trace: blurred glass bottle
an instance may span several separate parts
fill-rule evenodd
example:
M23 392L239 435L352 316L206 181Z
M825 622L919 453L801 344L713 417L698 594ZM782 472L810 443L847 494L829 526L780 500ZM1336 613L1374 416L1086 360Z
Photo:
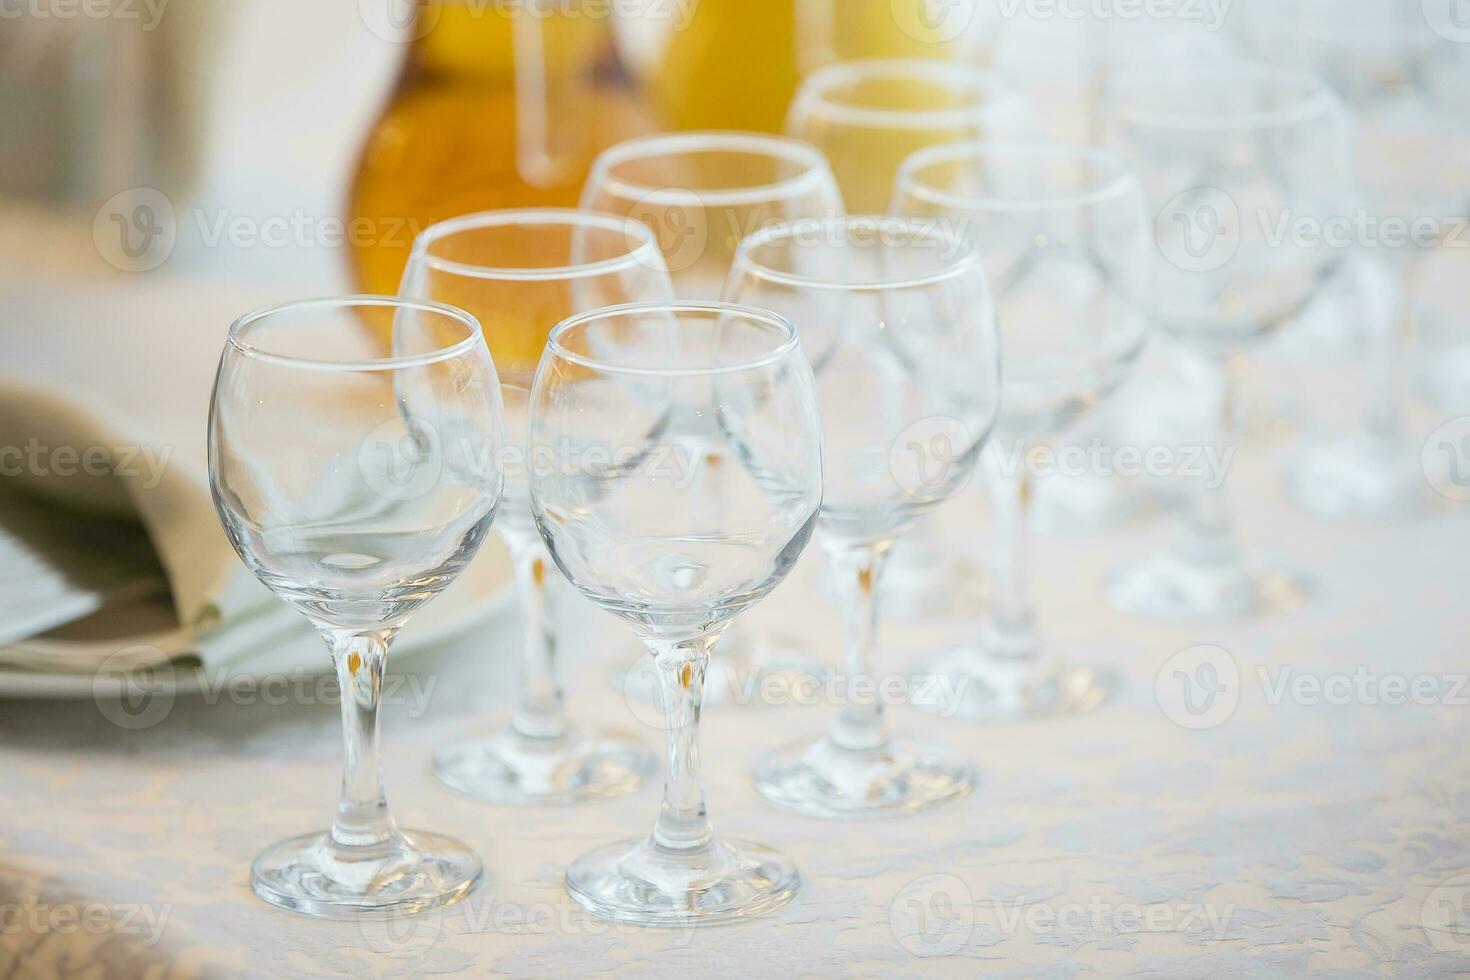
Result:
M925 58L985 60L994 27L987 28L979 12L980 0L671 0L667 3L650 3L628 33L652 97L671 126L678 129L782 132L789 106L803 75L831 62L877 58Z
M414 233L441 219L481 210L534 206L575 206L588 167L602 148L653 129L617 57L610 6L601 0L419 0L404 65L390 102L367 138L350 192L350 255L358 287L367 292L396 294ZM544 339L526 336L538 356Z

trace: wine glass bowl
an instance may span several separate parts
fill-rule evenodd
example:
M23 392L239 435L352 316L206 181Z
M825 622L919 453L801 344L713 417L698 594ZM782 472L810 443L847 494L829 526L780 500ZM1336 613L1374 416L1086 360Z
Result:
M895 173L905 158L925 146L958 141L1017 136L1029 131L1033 123L1025 100L1000 76L955 62L921 59L875 59L839 62L819 69L806 78L792 103L785 128L788 134L816 146L828 159L850 214L875 214L887 211Z
M842 201L826 159L816 148L794 139L761 133L721 132L688 132L636 138L603 151L594 164L584 188L582 207L636 219L652 228L680 299L713 300L719 296L737 245L745 236L774 223L801 218L833 216L843 211Z
M322 634L335 660L341 689L347 764L338 811L330 830L281 842L256 858L251 885L262 899L279 907L323 917L412 912L456 901L481 877L480 859L462 844L441 835L399 831L388 811L378 770L376 714L388 646L413 613L449 585L472 558L488 533L503 491L498 462L505 442L498 380L475 318L442 304L381 297L348 297L288 304L252 313L233 324L218 369L209 420L209 473L213 499L226 534L244 563L276 595L305 614ZM392 334L363 328L364 314L388 314Z
M699 784L697 726L710 650L734 618L782 582L811 536L822 496L821 432L810 369L789 323L766 311L721 304L642 304L600 310L569 319L553 333L533 388L530 445L533 457L555 462L533 468L531 483L535 521L557 566L583 595L625 622L652 652L668 728L668 772L660 815L650 838L609 844L579 858L567 872L567 890L584 908L604 917L655 925L691 925L745 917L786 903L800 879L793 864L766 847L714 837Z

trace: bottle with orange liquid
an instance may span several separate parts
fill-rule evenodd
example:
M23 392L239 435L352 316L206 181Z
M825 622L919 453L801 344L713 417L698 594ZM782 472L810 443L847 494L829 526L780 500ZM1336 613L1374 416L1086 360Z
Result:
M349 255L357 287L364 292L397 293L414 234L436 221L471 212L511 207L576 206L585 173L598 151L623 139L655 129L639 105L613 45L612 4L590 0L419 0L404 66L388 104L366 140L350 191L349 214L355 223Z
M831 62L880 58L920 58L988 62L995 29L984 18L981 0L690 0L687 7L669 0L658 7L681 14L660 25L665 33L656 57L647 58L642 70L652 98L673 129L725 129L782 132L791 101L803 75Z

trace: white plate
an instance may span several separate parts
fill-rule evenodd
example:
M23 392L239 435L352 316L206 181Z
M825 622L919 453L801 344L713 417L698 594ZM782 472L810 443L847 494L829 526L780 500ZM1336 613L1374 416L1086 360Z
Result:
M426 606L397 639L392 650L394 662L447 641L509 609L514 600L508 557L498 539L492 539L445 593ZM113 673L69 672L0 668L0 698L76 700L114 700L135 694L137 684ZM221 674L192 666L152 671L147 682L150 690L185 695L205 692L210 681L219 682ZM330 673L331 667L323 649L321 656L298 668L307 677ZM228 671L228 677L260 681L273 672L245 669ZM104 641L119 648L160 638L133 636ZM43 651L47 642L40 638L13 646Z

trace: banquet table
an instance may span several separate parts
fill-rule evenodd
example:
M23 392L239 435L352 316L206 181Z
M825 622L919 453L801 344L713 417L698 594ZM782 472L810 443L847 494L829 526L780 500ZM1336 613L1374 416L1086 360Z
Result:
M308 675L172 695L125 707L106 700L0 701L0 768L7 802L0 837L0 977L533 975L972 976L1450 976L1470 971L1470 708L1465 556L1470 552L1470 505L1449 500L1418 520L1326 522L1305 517L1285 501L1276 483L1283 442L1244 446L1231 474L1247 548L1288 558L1312 574L1316 590L1301 609L1254 621L1204 626L1142 622L1111 610L1099 587L1110 565L1163 540L1164 523L1144 516L1103 532L1041 535L1032 555L1042 627L1051 645L1120 676L1117 696L1091 714L1007 724L976 725L893 706L891 725L965 747L981 775L968 798L914 816L831 822L776 811L752 789L749 766L759 752L818 732L833 712L827 694L796 705L768 692L705 711L702 737L707 797L718 830L778 845L798 861L804 882L791 905L744 923L700 929L648 929L586 918L562 890L562 870L575 855L610 839L646 833L658 803L658 778L625 798L565 808L492 807L438 786L428 764L436 741L491 722L513 695L516 625L513 611L393 666L383 711L384 771L399 823L454 834L484 855L485 882L459 905L409 918L326 922L273 910L251 895L248 864L270 842L323 825L332 811L341 760L334 692ZM657 745L658 714L611 683L610 673L642 656L618 622L586 605L577 608L564 656L569 703L577 721L638 731ZM813 553L745 624L750 636L781 638L835 665L839 630ZM891 616L884 625L881 672L895 674L919 652L974 632L967 618ZM946 535L978 554L989 538L974 488L942 512Z

